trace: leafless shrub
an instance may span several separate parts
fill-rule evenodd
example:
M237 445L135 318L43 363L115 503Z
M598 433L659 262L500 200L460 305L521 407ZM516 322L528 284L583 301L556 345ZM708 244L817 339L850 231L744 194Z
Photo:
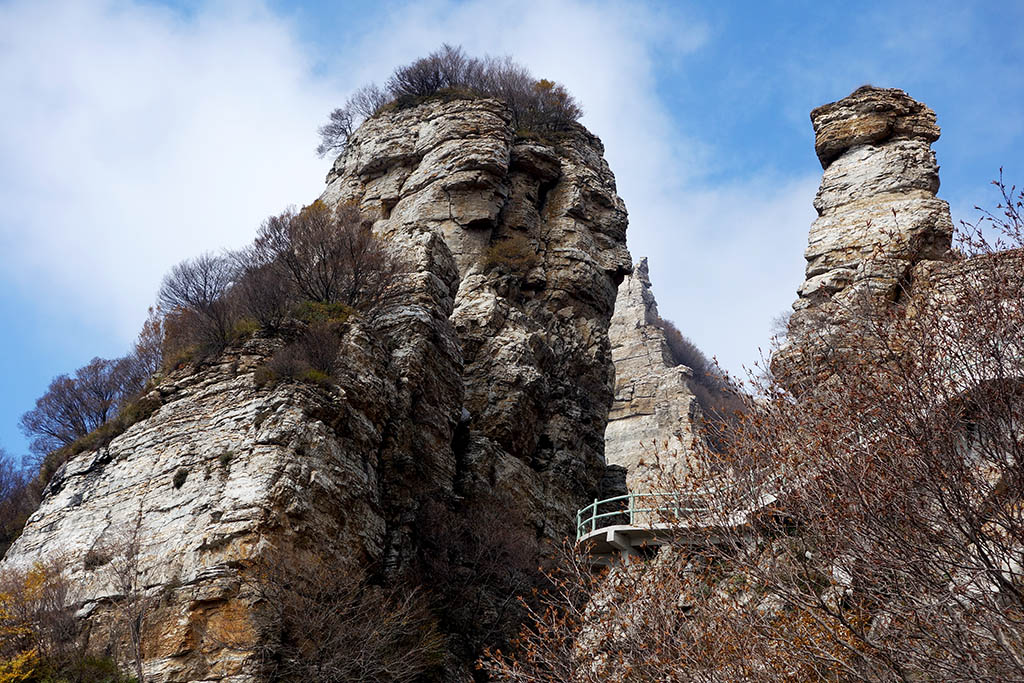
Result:
M385 91L372 83L358 89L349 98L343 106L335 109L330 113L328 123L317 129L322 141L317 150L318 155L322 157L329 153L340 153L344 148L345 143L360 122L372 116L382 109L391 99Z
M276 382L282 380L297 380L302 378L311 368L300 348L296 345L287 345L275 353L265 364L265 377L257 377L257 383Z
M991 183L999 192L1001 199L996 205L994 212L977 206L973 207L981 214L974 223L962 222L959 237L959 245L961 252L969 256L985 256L997 251L1020 249L1024 244L1024 188L1018 188L1014 185L1006 186L1003 177L1003 168L999 169L999 178ZM990 238L985 235L988 230L994 232L994 237Z
M106 573L118 594L113 604L116 622L115 633L127 643L128 657L133 667L137 683L144 683L143 663L145 659L146 620L152 606L153 601L146 591L143 579L141 548L142 538L143 511L141 504L130 522L108 534L99 548L94 551L108 560L100 570Z
M304 359L310 368L327 376L333 375L339 347L339 335L334 325L324 322L317 322L310 325L301 337L298 343Z
M437 501L429 501L424 505L417 522L422 530L421 562L423 570L422 584L431 587L431 602L450 638L451 646L463 660L472 660L480 655L483 647L504 645L514 636L526 613L521 600L529 597L541 578L537 573L537 546L514 503L480 503L468 508L456 509Z
M787 339L789 332L789 324L793 313L792 309L787 309L774 316L771 320L769 326L769 331L772 339L780 343Z
M117 360L117 372L120 376L120 392L119 400L122 405L127 401L137 398L149 381L161 369L163 357L164 334L163 313L159 308L150 307L146 320L130 352L125 356Z
M484 256L484 264L487 268L501 271L506 274L524 276L541 262L535 246L523 233L516 232L511 235L496 241L489 246Z
M163 316L159 310L150 309L150 313L131 351L123 357L112 360L96 358L77 370L73 376L61 375L52 380L46 392L36 400L35 408L22 416L20 426L23 432L32 439L31 450L36 457L31 464L40 465L43 457L57 449L70 446L119 416L137 400L151 378L160 368L163 353L164 335Z
M444 44L440 49L407 65L396 68L383 90L372 84L357 91L343 106L332 111L328 123L319 129L322 141L317 150L320 155L342 152L349 137L362 121L393 103L397 106L415 105L429 97L440 94L495 97L504 101L509 107L515 128L530 131L556 131L564 128L582 116L582 111L575 99L560 85L552 81L534 78L526 68L507 57L469 58L460 47Z
M263 674L266 680L399 682L416 680L437 664L444 643L421 594L414 591L374 584L363 570L323 559L284 557L274 553L258 560L251 569L247 585L255 596L254 619L259 636Z
M468 60L461 49L444 43L440 49L426 57L418 59L408 65L396 68L386 85L387 91L395 98L404 96L423 97L431 95L445 88L456 88L464 86Z
M265 254L251 247L233 255L236 267L236 281L232 289L232 296L237 298L240 308L245 315L255 320L263 327L270 330L279 328L287 316L290 302L293 298L293 289L288 278L282 277L273 263L266 261Z
M31 447L36 454L43 455L61 446L69 445L101 425L116 414L118 405L122 395L122 379L117 362L98 358L94 358L90 363L76 371L75 376L60 375L52 381L46 393L36 401L36 407L22 416L21 428L26 435L34 437Z
M16 466L5 451L0 447L0 557L3 557L7 550L21 532L28 517L35 509L38 504L39 491L32 484L32 479L25 468Z
M518 126L530 130L560 130L579 119L583 113L581 107L562 85L546 79L542 79L532 83L532 95L519 111L513 110Z
M256 237L255 248L279 273L281 277L287 279L302 298L319 303L341 303L364 311L372 308L389 294L396 279L402 272L401 264L378 239L355 207L344 205L332 209L318 201L298 211L290 209L265 221Z

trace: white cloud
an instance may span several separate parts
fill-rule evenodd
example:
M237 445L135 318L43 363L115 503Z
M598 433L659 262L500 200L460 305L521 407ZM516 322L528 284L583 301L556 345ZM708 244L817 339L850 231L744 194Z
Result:
M247 242L261 218L287 204L310 199L319 193L327 164L314 158L315 128L345 93L314 74L311 50L299 43L288 23L257 5L210 4L186 19L173 11L121 1L39 3L28 0L0 6L0 89L7 103L0 135L0 246L9 264L3 277L21 284L44 282L55 313L103 319L116 326L127 343L168 266L189 255ZM659 306L684 332L733 371L757 358L757 344L767 339L768 320L791 302L799 282L814 181L759 176L714 186L705 180L716 151L700 141L695 131L680 130L659 89L669 71L686 68L687 58L710 40L707 27L676 6L649 6L614 3L493 0L413 3L377 17L356 43L341 44L326 68L346 88L385 78L392 68L448 42L463 45L470 54L512 54L538 75L563 81L585 106L584 123L601 137L631 216L630 244L634 257L649 256Z
M4 100L4 124L0 129L0 240L6 264L3 277L24 288L55 314L103 320L128 341L153 298L161 276L173 262L200 252L245 243L263 217L289 203L307 200L317 195L327 164L314 158L315 128L333 100L325 84L310 77L311 65L286 24L264 10L239 4L215 5L186 20L168 10L122 2L29 2L0 5L0 87Z

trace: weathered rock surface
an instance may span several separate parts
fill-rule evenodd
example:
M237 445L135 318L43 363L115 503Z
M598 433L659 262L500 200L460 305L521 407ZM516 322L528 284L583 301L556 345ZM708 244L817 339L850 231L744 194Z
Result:
M258 681L250 607L254 598L241 578L243 565L266 548L290 548L341 563L371 564L396 577L414 568L423 533L445 533L424 525L421 512L428 501L493 510L509 528L528 529L537 553L571 533L576 509L598 493L604 471L604 426L612 395L612 362L608 328L618 284L631 265L625 246L626 214L598 140L579 126L546 141L516 139L505 106L493 100L435 101L373 117L358 130L330 173L323 201L355 203L376 219L375 228L411 266L400 296L375 315L346 325L333 387L287 382L272 388L257 386L253 372L283 341L259 336L193 372L174 372L157 385L161 407L105 447L73 458L60 473L4 562L22 568L43 557L63 556L76 589L72 598L99 638L118 595L101 561L125 534L138 533L141 580L157 606L147 621L146 674L152 681ZM451 680L465 679L468 670L450 671Z
M647 492L683 481L688 470L701 415L698 403L689 385L692 377L692 369L674 362L662 329L658 325L660 320L652 291L646 259L642 259L620 286L609 333L615 367L615 396L605 432L605 456L608 464L625 467L627 488L633 492Z
M829 327L843 324L858 306L886 304L904 296L916 265L926 261L949 261L953 228L947 203L935 196L939 186L938 166L930 144L940 136L933 112L900 90L864 86L840 101L817 108L810 114L816 135L816 150L825 172L813 204L820 215L811 226L805 257L807 261L806 278L798 291L786 346L774 357L773 369L784 373L812 367L828 345Z
M568 531L581 500L594 495L603 472L603 431L611 396L612 371L608 327L618 284L632 263L625 247L626 214L598 140L579 126L548 141L516 139L505 107L494 100L435 102L369 120L350 140L348 149L328 176L328 187L321 199L330 204L350 201L378 218L373 229L388 237L414 228L442 235L458 266L458 281L452 318L464 360L466 427L458 457L461 468L456 480L461 494L478 495L481 491L504 500L512 515L522 515L542 539L556 540Z
M386 480L395 478L388 435L398 422L416 418L452 433L461 396L433 390L428 410L410 412L402 394L412 385L423 391L424 371L409 378L394 357L425 355L416 345L433 341L405 330L403 345L389 349L355 325L347 332L342 352L350 364L333 389L290 382L270 389L256 387L253 371L280 344L280 340L255 339L219 358L217 364L194 373L178 373L162 381L152 396L160 395L161 408L103 448L74 457L54 478L41 505L5 559L5 566L24 567L39 559L61 558L74 591L70 599L96 623L93 630L102 635L111 600L121 597L108 563L134 538L138 543L139 582L153 604L146 643L146 672L150 680L253 680L257 672L249 658L254 629L247 612L252 596L240 580L240 568L266 546L308 548L337 562L361 563L382 557L390 538ZM444 483L454 464L449 451L448 463L430 462L423 480ZM430 370L451 375L457 364L447 368L435 361ZM428 421L447 409L441 421Z

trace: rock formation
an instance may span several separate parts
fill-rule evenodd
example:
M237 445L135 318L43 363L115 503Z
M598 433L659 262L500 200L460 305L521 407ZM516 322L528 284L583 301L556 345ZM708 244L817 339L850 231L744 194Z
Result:
M579 127L550 141L516 139L505 106L490 99L431 103L371 119L354 135L328 177L328 186L321 199L329 204L350 201L377 218L374 231L396 241L409 234L441 235L457 266L452 322L462 351L465 419L456 486L462 495L485 491L522 510L541 538L560 539L574 517L580 495L593 493L603 471L603 431L611 396L611 357L607 331L619 281L631 268L625 245L626 214L598 139Z
M346 362L331 390L294 382L261 389L253 373L283 341L257 337L197 371L178 371L163 379L148 399L161 402L156 412L101 449L76 456L55 475L40 506L5 559L6 566L25 567L38 560L59 559L74 589L70 598L91 621L93 646L105 647L104 635L123 592L111 570L113 562L138 561L138 582L151 605L145 641L147 679L157 681L258 680L251 656L255 636L247 611L252 588L242 584L240 569L266 547L316 555L330 562L358 564L382 557L395 541L393 510L403 485L450 491L455 466L450 445L461 404L460 361L445 312L451 310L451 298L432 299L422 287L410 287L408 302L392 308L375 329L354 323L346 333L339 354Z
M692 379L692 370L684 365L678 365L672 357L663 330L658 326L660 319L651 287L646 259L642 259L620 286L609 333L615 367L615 394L605 433L605 457L608 465L625 467L627 488L633 492L648 492L681 482L685 478L700 418L700 408L689 384Z
M813 375L828 345L829 327L843 324L854 307L895 301L906 293L915 265L928 260L949 260L953 228L947 203L935 196L939 186L938 165L930 145L940 136L934 112L900 90L863 86L842 100L815 109L810 116L816 134L815 148L825 173L813 204L819 215L811 227L805 256L807 263L805 280L798 290L787 346L773 360L775 372L789 372L798 366Z
M70 598L100 649L126 593L109 568L128 552L138 564L137 578L150 610L144 625L145 676L154 682L261 680L250 565L271 548L296 562L319 561L344 567L371 567L389 582L416 582L428 575L425 558L457 533L427 513L433 505L461 524L481 510L494 521L483 542L501 545L501 534L519 533L529 541L516 549L530 567L572 532L575 513L587 501L622 491L621 472L630 491L658 489L663 472L684 478L701 416L689 368L674 363L659 321L645 260L632 267L625 243L627 216L599 140L578 125L547 137L519 136L503 103L448 94L409 107L393 106L365 121L332 167L321 200L329 206L356 205L408 266L398 294L372 315L356 316L343 326L334 376L329 383L257 381L257 370L287 341L288 333L260 332L214 358L161 376L145 399L156 410L104 446L79 454L58 471L2 566L23 568L48 558L60 558L73 588ZM951 264L951 224L947 203L937 198L938 168L930 145L939 135L933 112L899 90L866 87L811 114L824 173L806 253L807 267L785 346L772 364L796 385L820 376L829 352L829 331L848 323L852 309L901 301L912 288L934 287L943 297L945 277L970 265ZM467 663L449 652L448 680L470 680Z
M156 412L98 450L79 454L57 473L40 507L4 560L7 567L24 567L41 558L61 556L75 588L72 598L99 638L120 595L104 568L125 537L136 538L141 584L154 605L145 627L146 675L152 681L247 681L259 679L250 609L253 598L242 578L245 565L267 547L338 563L372 564L394 578L409 575L425 542L448 531L423 518L427 504L443 505L455 515L470 507L491 511L505 529L524 529L535 544L525 562L571 533L576 509L597 494L604 470L603 435L612 393L612 367L608 328L618 284L631 267L625 244L626 216L599 140L578 126L544 140L517 138L505 106L491 99L440 99L374 116L356 132L329 175L322 201L354 203L376 219L374 227L411 267L401 295L374 316L346 324L332 387L290 382L260 387L254 372L283 341L261 334L200 367L176 371L163 378L148 399L161 403ZM452 668L452 680L469 674Z

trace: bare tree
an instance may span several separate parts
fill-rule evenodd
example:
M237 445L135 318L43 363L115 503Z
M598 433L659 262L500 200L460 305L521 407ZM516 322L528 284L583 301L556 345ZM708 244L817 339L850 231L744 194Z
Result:
M344 205L332 209L318 201L298 211L290 209L263 222L256 239L255 249L265 255L266 262L274 265L300 296L311 301L325 303L341 303L366 311L387 295L402 270L400 263L374 235L368 224L355 207Z
M110 561L103 567L118 594L114 604L118 629L128 642L130 658L138 683L145 683L143 667L144 658L144 644L146 621L152 601L145 590L141 560L143 510L141 502L132 522L114 532L98 551Z
M418 59L408 65L396 68L385 87L394 98L406 96L418 97L431 95L445 88L458 88L466 85L467 66L469 61L460 47L444 44L440 49L423 58Z
M317 154L322 157L329 153L339 153L344 150L347 140L362 121L376 113L392 99L375 84L371 83L356 90L343 106L335 109L330 113L328 122L317 130L321 137L321 143L317 148Z
M31 446L33 452L41 456L57 448L71 444L77 439L86 435L115 415L122 395L122 379L118 371L118 362L98 358L94 358L90 363L77 370L74 377L61 375L52 380L46 393L37 400L35 408L22 416L20 424L22 431L33 439Z
M35 492L30 486L31 480L25 469L17 467L4 450L0 447L0 558L4 555L9 547L20 533L27 518L35 508L37 502Z
M207 253L195 258L186 260L177 265L164 277L158 296L160 307L170 315L175 316L178 323L192 342L218 350L231 339L236 314L227 295L233 281L235 270L228 258Z
M289 313L289 304L293 297L293 288L288 277L283 277L279 270L272 261L267 260L265 250L250 247L233 255L237 271L235 284L232 289L232 295L237 298L240 308L244 314L256 320L264 328L272 330L278 329Z
M153 375L160 370L162 363L164 336L163 313L159 308L151 307L146 320L131 350L127 355L116 361L120 383L119 400L122 402L136 398Z

